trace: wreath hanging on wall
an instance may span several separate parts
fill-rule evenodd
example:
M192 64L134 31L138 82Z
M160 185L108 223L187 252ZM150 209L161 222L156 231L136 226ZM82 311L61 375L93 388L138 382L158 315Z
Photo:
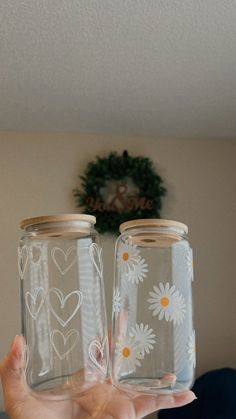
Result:
M160 218L160 211L162 207L162 198L166 193L166 189L163 185L162 179L156 172L150 159L146 157L131 157L126 150L122 155L112 152L106 157L96 157L95 161L89 162L85 171L84 175L80 176L81 182L81 187L74 190L74 194L77 207L82 207L84 212L95 216L97 220L96 227L99 233L111 232L112 233L118 233L120 224L131 219L152 218Z

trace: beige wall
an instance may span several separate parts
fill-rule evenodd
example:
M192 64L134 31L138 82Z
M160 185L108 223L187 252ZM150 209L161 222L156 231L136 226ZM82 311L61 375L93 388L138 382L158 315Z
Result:
M17 266L17 241L20 233L18 226L20 218L45 214L76 212L72 190L77 184L77 176L83 173L87 163L97 155L104 156L111 151L128 149L131 155L138 155L151 157L168 190L168 195L164 200L162 217L183 221L189 225L190 236L194 251L195 280L194 284L197 339L197 350L198 374L210 369L227 366L236 366L235 314L236 268L235 246L236 228L235 216L236 204L236 173L236 141L212 140L126 138L110 136L81 135L0 133L0 215L1 231L0 254L0 359L6 353L14 335L20 332L18 281ZM110 237L103 237L105 264L105 277L109 314L111 305L112 276L114 239Z

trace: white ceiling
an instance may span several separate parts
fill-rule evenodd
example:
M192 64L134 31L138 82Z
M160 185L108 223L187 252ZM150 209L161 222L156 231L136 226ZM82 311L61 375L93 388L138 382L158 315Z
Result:
M0 130L98 132L125 134L186 137L236 138L236 0L0 0Z

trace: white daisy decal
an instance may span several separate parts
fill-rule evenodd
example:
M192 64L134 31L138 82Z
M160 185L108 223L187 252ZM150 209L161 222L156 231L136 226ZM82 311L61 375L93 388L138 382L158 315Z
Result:
M139 324L141 325L136 324L135 327L132 327L130 333L130 337L133 338L138 345L138 347L141 352L141 356L144 357L145 353L149 354L150 350L154 349L153 343L154 345L156 341L155 339L156 335L153 333L153 329L151 328L149 329L148 325L143 326L143 323Z
M137 366L141 366L141 364L139 360L140 358L139 350L137 344L135 343L133 338L129 337L121 336L116 344L115 355L116 353L116 366L118 369L120 375L124 375L132 373L135 371Z
M186 305L183 296L178 292L180 291L176 291L176 295L174 298L173 310L172 317L173 323L179 325L183 323L185 317L186 311Z
M189 245L185 243L178 243L173 246L173 255L172 253L173 261L173 271L175 276L180 279L183 280L187 279L188 280L193 280L193 252Z
M189 249L188 249L185 255L185 260L187 271L188 278L193 281L194 277L193 276L193 253L191 248Z
M195 336L195 331L193 331L191 335L189 337L187 345L187 349L188 357L190 362L194 369L196 366L196 353Z
M153 311L153 316L159 315L158 317L160 321L164 318L167 321L172 321L178 324L182 323L185 316L185 304L184 299L180 293L175 288L175 284L170 287L169 283L166 283L165 286L160 282L159 287L155 286L153 288L154 292L148 292L152 298L147 300L150 304L149 309Z
M117 253L117 257L118 269L122 272L120 273L126 274L133 270L134 265L140 260L139 251L136 245L132 245L127 239L125 243L120 243L120 245Z
M112 309L116 316L117 316L120 311L121 307L121 299L120 292L117 288L115 291L114 289L113 296L113 304Z
M147 274L148 270L148 266L145 262L145 259L140 257L140 250L136 247L138 246L131 244L127 239L126 242L120 244L117 254L117 262L118 268L121 273L125 279L129 281L133 284L137 284L143 281Z
M145 260L140 258L137 262L133 267L133 270L126 274L125 278L133 284L138 284L139 282L143 282L143 281L147 274L148 270L147 268L148 266L145 262Z

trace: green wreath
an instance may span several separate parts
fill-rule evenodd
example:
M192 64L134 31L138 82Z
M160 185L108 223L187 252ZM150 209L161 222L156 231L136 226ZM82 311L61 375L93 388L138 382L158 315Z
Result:
M89 162L83 176L78 176L81 180L81 189L73 189L77 207L82 207L85 213L93 214L97 218L96 227L99 233L111 232L112 233L118 233L120 224L131 219L150 218L160 218L160 211L162 207L161 199L166 193L166 189L162 185L163 182L161 178L155 171L151 160L146 157L132 157L128 155L127 151L124 151L123 156L116 153L110 153L108 157L96 157L95 161ZM101 205L103 198L101 194L101 189L105 187L110 182L124 181L128 178L130 178L139 191L137 196L142 205L134 208L125 209L124 211L116 211ZM96 203L100 202L100 207L94 205L91 208L91 201Z

